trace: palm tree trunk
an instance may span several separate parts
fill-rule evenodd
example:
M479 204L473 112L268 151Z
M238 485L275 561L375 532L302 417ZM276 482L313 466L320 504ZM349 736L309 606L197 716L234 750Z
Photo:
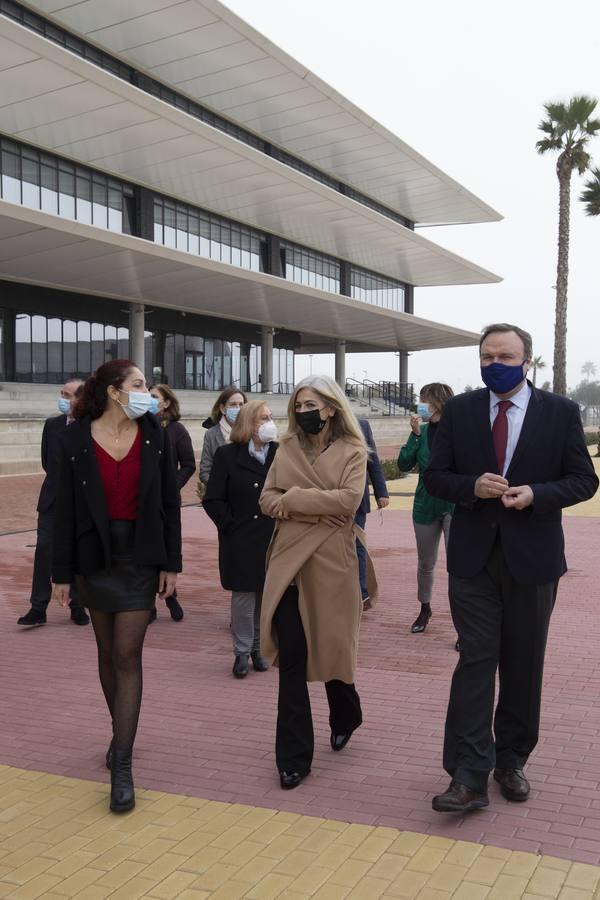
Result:
M533 366L532 377L532 383L535 388L536 385L537 367L534 362Z
M569 244L570 230L570 189L572 169L570 159L563 152L557 162L557 172L559 183L559 216L558 239L558 258L557 269L553 373L553 392L565 396L567 391L566 378L567 301Z

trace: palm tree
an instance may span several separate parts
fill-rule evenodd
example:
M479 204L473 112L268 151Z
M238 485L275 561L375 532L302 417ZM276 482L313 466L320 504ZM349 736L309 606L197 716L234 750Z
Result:
M586 190L582 192L580 199L585 203L585 211L588 216L596 216L600 215L600 168L592 168L591 171L592 178L585 182Z
M538 125L545 137L535 143L540 155L553 150L558 152L556 170L559 183L559 213L554 350L553 369L553 389L555 393L566 395L566 347L568 268L570 225L570 198L571 176L575 169L582 176L589 168L590 156L586 149L588 142L600 129L600 119L591 119L598 102L596 98L585 96L574 96L567 103L553 102L543 105L548 116Z
M535 356L532 361L532 368L533 372L532 377L532 382L535 387L536 384L537 371L546 368L546 363L541 356Z
M592 361L588 361L584 363L581 369L581 373L585 376L587 382L591 378L589 377L596 375L597 370L595 365Z

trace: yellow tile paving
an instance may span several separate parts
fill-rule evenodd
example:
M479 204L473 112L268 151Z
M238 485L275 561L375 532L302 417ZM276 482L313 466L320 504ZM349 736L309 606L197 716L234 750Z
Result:
M303 900L506 900L600 900L600 868L555 858L387 828L366 826L146 790L137 790L137 810L123 817L109 813L106 785L0 766L0 897L12 900L105 900L134 900L145 897L157 900L242 900ZM69 815L55 818L57 809Z

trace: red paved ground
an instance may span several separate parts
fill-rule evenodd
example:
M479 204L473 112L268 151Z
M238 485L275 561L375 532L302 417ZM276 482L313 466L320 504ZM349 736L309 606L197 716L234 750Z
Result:
M486 811L459 818L432 813L430 799L448 781L441 768L441 737L450 677L455 660L454 637L445 599L445 579L441 564L434 597L434 617L426 635L412 636L407 631L415 613L415 555L409 514L388 511L382 529L372 515L369 532L382 590L381 604L364 617L357 684L364 704L365 723L341 755L330 752L323 686L313 686L317 746L312 775L296 790L286 795L278 788L273 757L277 673L252 673L242 683L231 678L228 602L217 581L215 531L200 507L184 510L185 571L178 589L187 614L182 624L172 623L163 609L147 640L145 652L145 694L136 753L136 777L139 785L221 800L255 804L357 822L377 823L600 864L600 700L598 551L600 519L569 519L565 522L571 571L564 579L552 625L547 665L541 741L528 769L534 791L529 804L509 805L490 784L491 805ZM0 606L0 763L106 781L108 772L102 766L109 725L96 676L92 629L72 626L65 611L53 607L46 627L26 632L16 626L16 617L26 608L34 535L30 533L0 537L3 591Z

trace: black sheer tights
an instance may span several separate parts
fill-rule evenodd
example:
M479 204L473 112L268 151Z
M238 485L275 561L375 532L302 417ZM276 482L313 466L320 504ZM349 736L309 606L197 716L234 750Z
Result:
M142 696L142 651L144 639L150 616L150 610L140 610L114 613L90 610L98 651L99 676L104 694L113 722L114 747L119 751L131 753L137 728Z

